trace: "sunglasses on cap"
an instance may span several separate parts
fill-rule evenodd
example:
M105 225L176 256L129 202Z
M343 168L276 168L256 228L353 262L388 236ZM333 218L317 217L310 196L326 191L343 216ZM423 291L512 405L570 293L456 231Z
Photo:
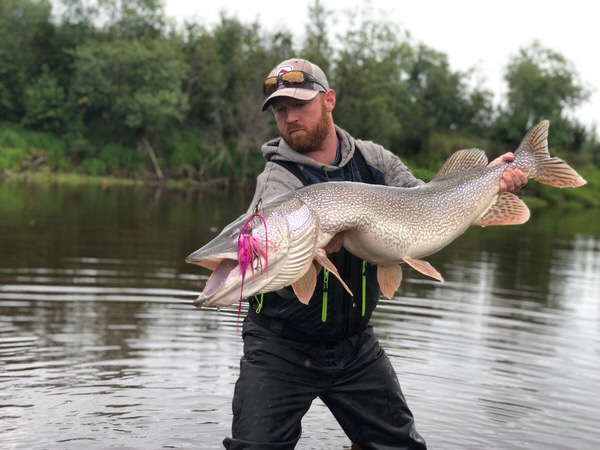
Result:
M324 92L328 90L312 75L303 71L295 70L279 74L281 75L274 76L267 78L263 84L263 91L264 95L269 96L278 90L280 86L291 88L301 88L321 91L321 89L315 89L314 86L308 87L307 83L315 83L322 87Z

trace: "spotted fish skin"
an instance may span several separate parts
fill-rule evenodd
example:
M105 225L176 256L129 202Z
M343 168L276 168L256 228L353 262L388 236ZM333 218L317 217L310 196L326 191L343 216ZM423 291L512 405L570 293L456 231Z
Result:
M300 301L308 302L314 290L317 272L325 266L347 287L323 250L334 237L341 240L345 248L357 257L378 266L378 281L383 295L391 297L402 281L401 262L428 276L443 282L441 274L422 258L440 250L464 233L470 226L515 225L525 223L531 215L527 207L514 193L500 193L500 182L507 167L518 168L531 179L560 188L581 186L587 182L562 160L550 156L547 142L549 122L544 120L529 131L516 151L514 161L489 164L485 153L478 149L459 150L449 158L431 182L411 189L351 182L330 182L311 185L282 195L265 204L260 212L264 220L252 224L252 235L265 245L269 261L255 260L252 271L245 274L244 297L280 289L291 285ZM241 228L251 217L247 213L227 226L220 235L188 257L185 261L214 270L203 291L195 302L196 306L226 306L240 300L241 271L236 263L236 244Z

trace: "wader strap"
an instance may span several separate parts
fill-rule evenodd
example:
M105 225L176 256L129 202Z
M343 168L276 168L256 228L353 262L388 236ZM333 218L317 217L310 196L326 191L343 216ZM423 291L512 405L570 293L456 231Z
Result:
M259 324L282 336L285 334L281 322L259 314L262 308L263 302L263 295L256 298L258 305L256 311L250 310L250 316ZM351 163L355 162L363 183L374 184L374 178L361 151L355 145L355 149ZM275 160L269 159L269 161L282 167L298 178L304 187L310 185L310 180L302 171L298 164L285 160ZM321 322L327 322L327 312L329 285L329 271L323 267L324 277L323 283L324 283L322 303L322 309ZM364 318L366 311L366 286L367 282L366 273L366 269L367 265L366 261L362 261L361 279L362 295L362 309L361 314ZM299 338L295 332L293 338L299 340L303 340L304 336Z
M303 185L303 186L307 186L310 182L310 181L306 175L305 175L297 164L290 161L284 160L269 160L274 164L280 165L298 178Z
M356 162L359 172L361 176L362 182L370 184L374 184L374 179L372 173L368 167L363 155L361 151L355 146L355 151L352 159Z

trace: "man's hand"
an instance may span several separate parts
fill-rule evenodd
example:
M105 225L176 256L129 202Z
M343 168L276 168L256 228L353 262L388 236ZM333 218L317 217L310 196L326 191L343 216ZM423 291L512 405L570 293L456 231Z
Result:
M503 173L503 177L500 182L500 194L507 192L515 193L521 189L528 181L527 177L521 170L510 167L507 167ZM492 166L504 162L510 163L514 161L514 155L512 152L508 152L492 161L489 165Z

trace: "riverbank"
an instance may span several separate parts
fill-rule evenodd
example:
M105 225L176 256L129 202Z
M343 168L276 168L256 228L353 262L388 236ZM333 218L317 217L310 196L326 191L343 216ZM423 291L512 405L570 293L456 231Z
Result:
M129 177L102 175L91 175L72 172L31 171L17 172L5 170L0 175L0 182L21 182L40 184L64 184L76 186L81 185L122 186L153 186L174 189L196 189L225 191L243 188L254 185L254 182L223 177L206 180L196 180L188 178L164 178L160 180L150 174L146 175L138 175L134 177Z
M21 183L81 185L120 186L160 187L170 189L184 190L233 191L244 189L254 189L255 180L238 180L231 177L218 177L206 180L197 180L189 177L157 179L152 173L148 172L141 173L131 177L102 175L92 175L73 172L54 172L45 167L37 167L19 171L11 171L6 169L0 173L0 182L17 182ZM532 181L528 183L519 195L521 196L530 209L535 209L550 206L566 209L580 209L600 207L600 170L593 168L576 169L588 182L585 186L575 189L558 189ZM435 174L431 171L420 169L413 169L416 177L429 181Z

